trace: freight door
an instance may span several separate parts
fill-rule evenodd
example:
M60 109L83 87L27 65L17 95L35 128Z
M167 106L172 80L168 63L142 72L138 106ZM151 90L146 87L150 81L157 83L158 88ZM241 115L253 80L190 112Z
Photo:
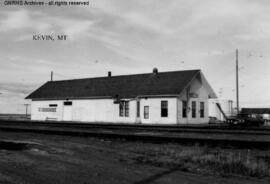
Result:
M63 121L71 121L72 119L72 102L70 101L66 101L65 103L64 101L63 108Z

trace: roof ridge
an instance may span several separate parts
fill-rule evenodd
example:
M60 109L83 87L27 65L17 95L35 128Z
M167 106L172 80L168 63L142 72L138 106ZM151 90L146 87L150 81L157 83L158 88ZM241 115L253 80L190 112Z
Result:
M69 79L62 80L48 81L49 82L54 82L52 83L59 82L64 82L73 81L82 80L97 79L101 79L108 78L108 76L103 76L101 77L89 77L85 78ZM131 76L137 76L148 75L153 74L152 72L150 73L146 73L130 74L116 75L114 76L113 74L110 78L122 77ZM189 70L182 70L170 71L158 72L158 74L164 74L173 73L182 72L201 71L200 69L193 69Z

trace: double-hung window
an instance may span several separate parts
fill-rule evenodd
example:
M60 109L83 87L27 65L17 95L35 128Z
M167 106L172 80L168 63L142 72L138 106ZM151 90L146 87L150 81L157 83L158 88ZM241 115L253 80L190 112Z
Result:
M129 117L129 101L120 101L119 106L119 116L121 117L125 117L123 116L128 117Z
M168 101L161 101L161 117L168 117Z
M124 105L125 117L129 117L129 101L125 101Z
M205 107L204 102L200 102L200 118L204 118L205 111Z

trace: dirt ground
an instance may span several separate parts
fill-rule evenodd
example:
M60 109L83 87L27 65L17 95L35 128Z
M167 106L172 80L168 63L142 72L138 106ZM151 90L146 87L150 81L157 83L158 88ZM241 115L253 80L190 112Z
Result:
M57 184L55 183L64 184L72 183L81 184L101 184L120 184L131 183L135 184L162 183L188 184L189 183L212 184L219 183L224 184L231 183L243 184L264 183L270 183L269 178L263 178L236 176L220 176L204 173L184 172L176 167L166 167L162 165L156 165L145 163L141 163L133 159L144 155L144 150L151 148L155 149L162 145L150 143L130 142L123 140L107 140L95 138L75 137L68 136L46 135L26 133L22 133L0 132L0 161L0 183L13 184L17 183L30 184ZM15 143L9 147L8 142Z

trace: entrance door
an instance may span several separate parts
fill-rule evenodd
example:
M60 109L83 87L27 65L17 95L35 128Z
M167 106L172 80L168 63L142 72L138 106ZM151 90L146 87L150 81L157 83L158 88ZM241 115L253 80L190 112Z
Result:
M140 124L141 123L140 110L140 101L137 101L136 106L136 123Z
M64 101L63 108L63 121L72 121L72 102L68 101L66 101L65 103Z

